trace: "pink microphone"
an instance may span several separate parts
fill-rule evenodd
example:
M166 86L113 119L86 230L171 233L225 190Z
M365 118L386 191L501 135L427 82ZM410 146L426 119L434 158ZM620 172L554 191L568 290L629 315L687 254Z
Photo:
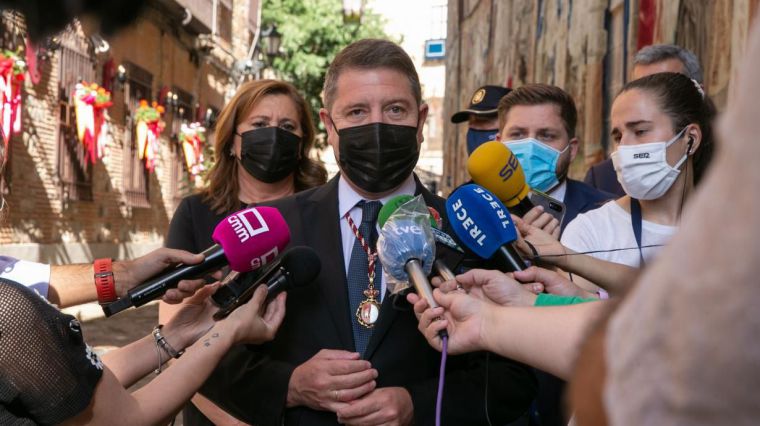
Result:
M226 265L239 272L246 272L259 268L275 258L290 242L290 232L285 220L277 209L272 207L252 207L230 215L217 225L212 236L216 244L203 251L204 260L197 264L171 267L149 281L128 291L125 297L102 307L107 317L133 306L138 307L163 295L168 289L176 287L180 280L201 278Z
M257 269L271 261L279 254L290 241L289 229L284 219L278 210L272 207L252 207L230 215L217 225L212 236L213 241L223 248L226 258L231 269L238 272L246 272Z

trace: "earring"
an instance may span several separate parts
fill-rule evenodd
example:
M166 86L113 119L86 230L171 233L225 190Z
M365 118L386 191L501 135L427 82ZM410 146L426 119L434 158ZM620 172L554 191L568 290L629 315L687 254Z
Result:
M694 137L690 136L689 137L687 148L687 155L690 155L691 153L694 141Z

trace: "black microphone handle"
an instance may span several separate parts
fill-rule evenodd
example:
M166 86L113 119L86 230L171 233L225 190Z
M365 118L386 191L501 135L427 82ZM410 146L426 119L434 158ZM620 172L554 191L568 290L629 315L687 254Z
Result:
M288 290L291 285L291 273L283 268L282 267L280 272L272 279L267 282L268 291L266 301L268 302L274 299L280 292Z
M534 205L527 195L521 200L518 204L512 207L508 207L509 212L517 216L522 217L530 211L534 206Z
M502 272L508 272L521 271L527 269L527 266L524 261L510 242L499 247L496 254L503 262L506 270L502 270Z
M216 320L221 320L233 311L250 300L256 288L262 285L267 285L270 290L276 291L271 287L282 286L279 281L290 278L282 276L288 275L281 263L281 258L267 267L269 268L264 271L253 280L248 275L241 278L246 281L241 286L240 293L226 298L222 301L212 297L213 301L221 308L212 316ZM224 289L225 285L219 289Z
M169 270L166 275L161 274L156 278L128 291L128 296L131 301L133 306L137 307L157 298L162 295L170 288L176 287L181 280L202 278L210 272L220 268L228 263L223 249L220 245L216 244L201 252L205 259L198 264L190 265L180 265Z

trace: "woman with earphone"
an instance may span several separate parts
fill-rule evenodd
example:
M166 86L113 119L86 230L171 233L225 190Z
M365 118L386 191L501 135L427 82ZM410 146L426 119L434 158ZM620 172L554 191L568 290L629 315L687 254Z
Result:
M608 261L639 267L650 261L677 230L684 204L700 181L712 157L713 149L712 121L714 117L714 108L697 82L681 74L673 73L659 73L629 82L615 99L610 116L611 137L618 148L611 156L619 181L627 195L579 216L568 225L562 238L562 244L576 252L590 252L592 256Z

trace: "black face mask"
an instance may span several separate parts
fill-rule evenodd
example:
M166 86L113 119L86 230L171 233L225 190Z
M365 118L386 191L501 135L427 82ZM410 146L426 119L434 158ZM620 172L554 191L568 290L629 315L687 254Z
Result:
M296 170L298 163L298 156L301 137L278 127L267 127L246 131L241 134L241 155L240 162L242 166L251 176L265 183L274 183L284 179Z
M419 155L419 146L417 140L417 127L382 123L372 123L338 130L339 144L339 162L341 169L346 175L350 181L365 191L372 193L382 193L398 187L412 172L417 163Z

